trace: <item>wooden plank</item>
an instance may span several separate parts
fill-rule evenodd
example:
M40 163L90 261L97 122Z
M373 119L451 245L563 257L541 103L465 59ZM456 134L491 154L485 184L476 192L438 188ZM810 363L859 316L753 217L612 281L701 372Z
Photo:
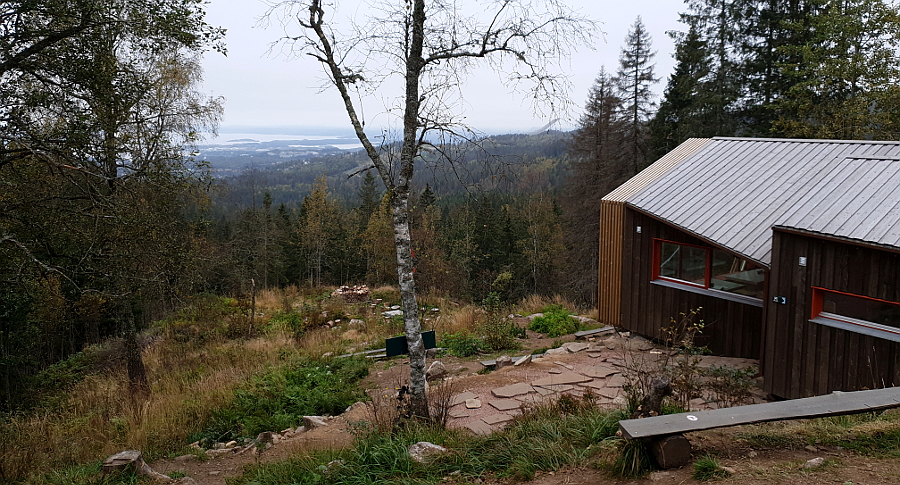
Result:
M629 439L643 438L764 422L799 419L804 419L869 412L900 407L900 387L844 393L838 392L822 396L705 411L674 414L638 419L623 420L619 422L623 435Z
M578 339L590 336L600 335L613 332L616 328L609 326L604 327L590 330L578 331L574 333L575 338Z

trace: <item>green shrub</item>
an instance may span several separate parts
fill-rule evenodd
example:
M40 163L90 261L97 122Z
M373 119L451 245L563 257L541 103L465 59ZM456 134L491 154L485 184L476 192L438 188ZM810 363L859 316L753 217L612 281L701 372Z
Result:
M480 353L484 344L483 340L466 332L460 332L456 333L448 333L443 336L441 346L448 349L451 354L460 357L467 357Z
M496 292L492 292L483 300L482 304L485 311L483 321L479 327L479 329L483 335L484 343L487 348L494 351L520 348L515 339L521 334L522 329L519 329L514 322L505 318L505 308Z
M278 311L270 318L270 324L275 325L282 325L291 331L295 339L300 339L304 334L307 327L307 323L303 315L294 311L288 312Z
M340 414L351 404L362 399L365 395L355 386L356 382L368 375L368 362L362 358L343 358L328 363L303 359L298 360L284 367L255 378L251 384L234 392L234 396L230 405L214 413L210 423L194 440L201 439L207 444L245 437L255 437L262 431L277 431L288 427L297 426L305 415Z
M575 319L570 316L568 311L560 305L551 305L543 308L543 316L535 318L528 327L533 331L546 334L551 338L573 333L579 329L579 324Z

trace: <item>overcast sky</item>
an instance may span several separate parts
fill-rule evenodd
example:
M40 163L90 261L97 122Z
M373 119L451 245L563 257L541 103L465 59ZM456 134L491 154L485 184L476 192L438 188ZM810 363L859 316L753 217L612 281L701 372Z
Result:
M226 28L227 57L214 53L205 54L203 92L226 98L225 116L220 132L264 133L266 127L292 127L310 134L312 128L350 128L336 89L322 90L321 68L314 60L307 58L290 59L269 53L269 45L284 33L279 24L264 28L257 25L257 20L266 10L266 4L260 0L211 0L207 7L207 22ZM655 90L661 94L674 65L672 40L665 32L682 28L677 14L685 8L679 0L640 0L629 2L605 0L569 0L567 4L599 22L604 35L596 37L594 49L581 48L562 69L571 79L574 109L563 128L570 128L583 107L589 88L601 66L614 72L618 65L619 52L629 28L640 14L651 36L656 55L656 75L662 79ZM489 132L526 132L540 127L548 121L532 113L530 105L501 84L495 75L485 72L476 75L465 91L466 102L464 116L474 128ZM384 120L384 102L374 98L364 100L364 111L371 126ZM363 0L343 0L339 6L344 16L359 14Z

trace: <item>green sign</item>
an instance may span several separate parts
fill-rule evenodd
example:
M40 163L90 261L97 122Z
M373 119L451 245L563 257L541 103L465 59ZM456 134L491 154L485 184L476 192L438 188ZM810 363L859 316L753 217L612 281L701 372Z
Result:
M408 343L405 335L386 339L386 357L390 357L408 354ZM423 332L421 334L424 344L425 349L436 348L436 340L435 331L431 331Z

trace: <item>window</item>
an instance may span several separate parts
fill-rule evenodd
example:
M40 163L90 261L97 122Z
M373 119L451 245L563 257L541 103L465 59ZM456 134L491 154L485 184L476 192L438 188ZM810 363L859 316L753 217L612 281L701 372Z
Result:
M765 270L751 262L717 249L656 239L654 243L654 279L679 283L694 287L722 291L762 299L765 276Z
M897 341L900 337L900 303L883 300L816 287L812 287L813 292L812 303L812 319L818 323Z

